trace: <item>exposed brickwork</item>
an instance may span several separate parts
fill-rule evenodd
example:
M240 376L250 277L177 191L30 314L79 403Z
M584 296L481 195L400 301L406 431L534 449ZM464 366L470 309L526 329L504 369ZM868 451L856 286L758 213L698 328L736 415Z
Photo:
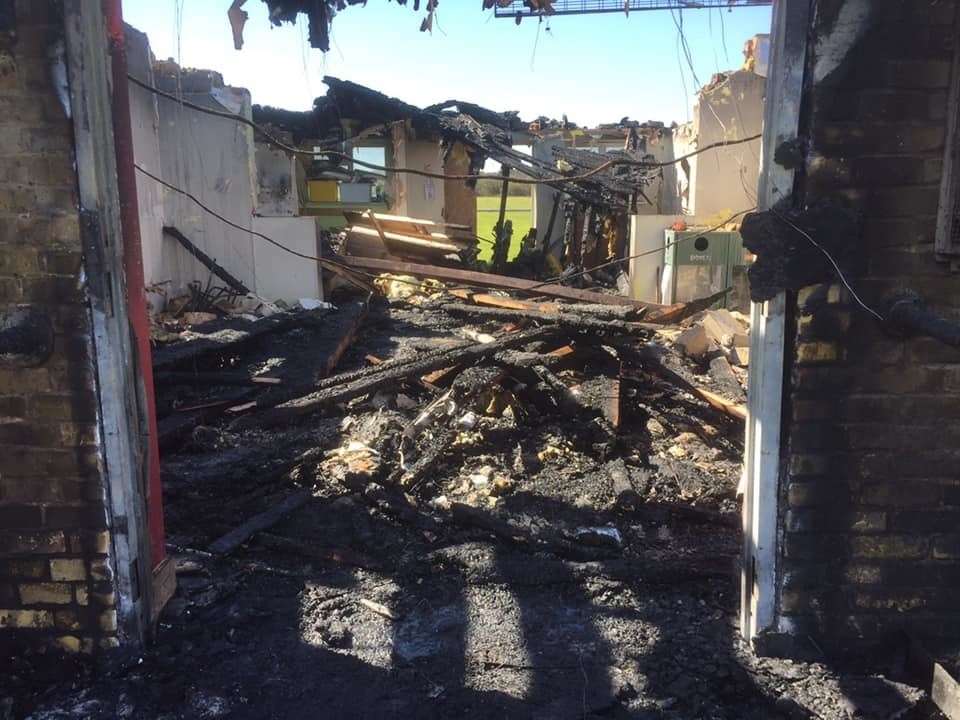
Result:
M782 628L817 637L820 643L872 639L903 626L925 634L960 635L960 352L927 339L900 339L886 335L840 285L830 285L825 300L822 286L800 291L794 307L795 333L789 358L791 390L786 427L786 477L781 498L783 538L779 608ZM872 0L871 27L834 71L814 88L805 124L812 140L803 186L806 202L825 197L844 200L864 215L863 234L857 241L866 258L867 272L854 283L875 304L890 289L913 288L941 313L960 318L960 276L935 261L933 246L944 152L947 104L957 7L955 0ZM819 0L814 38L827 39L844 0ZM817 51L830 52L829 41Z
M115 645L116 616L112 582L106 567L109 547L97 442L97 406L91 358L89 317L80 275L81 247L72 152L72 127L57 97L50 68L50 46L63 32L56 4L45 0L16 0L16 37L0 36L0 328L13 307L27 305L48 320L53 334L53 351L39 364L24 365L0 354L0 641L88 652Z

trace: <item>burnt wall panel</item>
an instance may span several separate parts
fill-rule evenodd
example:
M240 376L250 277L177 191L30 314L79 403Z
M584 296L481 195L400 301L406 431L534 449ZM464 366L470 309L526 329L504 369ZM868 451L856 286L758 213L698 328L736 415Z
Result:
M9 7L0 30L0 646L54 646L70 652L91 652L116 645L116 617L97 428L98 411L86 286L82 272L81 229L77 207L71 124L63 103L62 22L57 3L39 0L19 0L0 3Z
M901 628L938 636L960 635L960 608L955 601L960 571L960 351L924 339L897 337L855 303L849 292L834 279L796 292L791 310L796 321L790 361L790 394L785 417L786 477L781 498L783 538L779 604L781 630L817 636L820 644L874 642ZM936 260L934 245L947 116L950 70L957 34L956 0L818 0L812 35L811 88L806 98L806 158L800 207L814 207L825 201L848 209L863 221L834 251L858 261L847 264L853 285L865 301L882 310L882 298L891 291L910 287L946 317L960 318L960 276Z

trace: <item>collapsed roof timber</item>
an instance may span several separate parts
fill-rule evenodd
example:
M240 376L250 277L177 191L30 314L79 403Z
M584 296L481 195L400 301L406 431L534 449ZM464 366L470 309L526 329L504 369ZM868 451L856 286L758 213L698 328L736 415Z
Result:
M309 39L311 46L325 52L329 50L329 30L335 15L349 6L366 6L368 0L264 0L270 11L270 21L279 26L283 22L296 23L299 14L304 13L309 18ZM427 31L432 29L434 13L440 0L425 0L424 7L426 13L421 23L420 31ZM413 0L410 4L415 12L421 10L421 0ZM246 0L235 0L234 8L244 4ZM407 5L409 0L395 0L398 5Z
M415 133L440 137L448 153L456 140L471 148L471 174L478 172L488 157L513 170L535 179L542 180L585 204L621 210L635 206L638 194L649 205L644 189L659 175L659 170L620 165L575 182L564 180L563 174L578 174L584 170L592 170L611 158L637 160L643 156L624 152L605 155L556 147L552 152L559 162L552 164L513 149L514 133L529 132L531 124L521 121L515 112L496 112L472 103L450 100L423 109L356 83L328 76L323 78L329 89L326 95L315 99L313 111L297 112L256 105L252 108L254 120L262 124L270 124L291 132L299 142L309 138L338 142L349 139L344 132L344 124L349 124L351 136L385 134L390 123L408 121ZM642 153L643 141L634 128L628 128L626 143Z

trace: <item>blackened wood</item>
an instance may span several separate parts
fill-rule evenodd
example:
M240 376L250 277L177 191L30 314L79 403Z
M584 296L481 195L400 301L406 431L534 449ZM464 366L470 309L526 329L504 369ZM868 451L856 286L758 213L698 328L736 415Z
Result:
M239 293L246 295L251 291L239 280L227 271L213 259L201 250L180 231L176 228L171 226L163 226L163 232L177 240L181 245L213 274L225 282L227 286Z

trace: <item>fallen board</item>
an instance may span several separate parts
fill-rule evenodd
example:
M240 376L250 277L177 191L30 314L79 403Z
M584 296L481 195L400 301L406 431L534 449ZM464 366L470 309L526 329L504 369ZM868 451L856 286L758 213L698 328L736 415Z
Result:
M353 269L404 274L477 286L504 289L601 305L618 305L647 309L644 319L656 322L659 315L668 315L674 316L684 305L662 305L640 302L618 295L601 293L551 284L542 284L535 281L501 275L437 266L371 258L340 256L337 261Z
M287 497L269 509L252 517L238 527L232 530L215 541L208 548L210 552L219 555L225 555L231 553L255 534L271 527L293 511L305 504L313 496L311 491L301 491Z
M303 321L305 317L322 317L315 311L307 311L302 313L284 313L254 320L237 317L213 321L191 328L195 339L177 342L157 348L153 352L153 370L173 367L181 363L194 360L203 356L232 349L261 336L290 329Z

